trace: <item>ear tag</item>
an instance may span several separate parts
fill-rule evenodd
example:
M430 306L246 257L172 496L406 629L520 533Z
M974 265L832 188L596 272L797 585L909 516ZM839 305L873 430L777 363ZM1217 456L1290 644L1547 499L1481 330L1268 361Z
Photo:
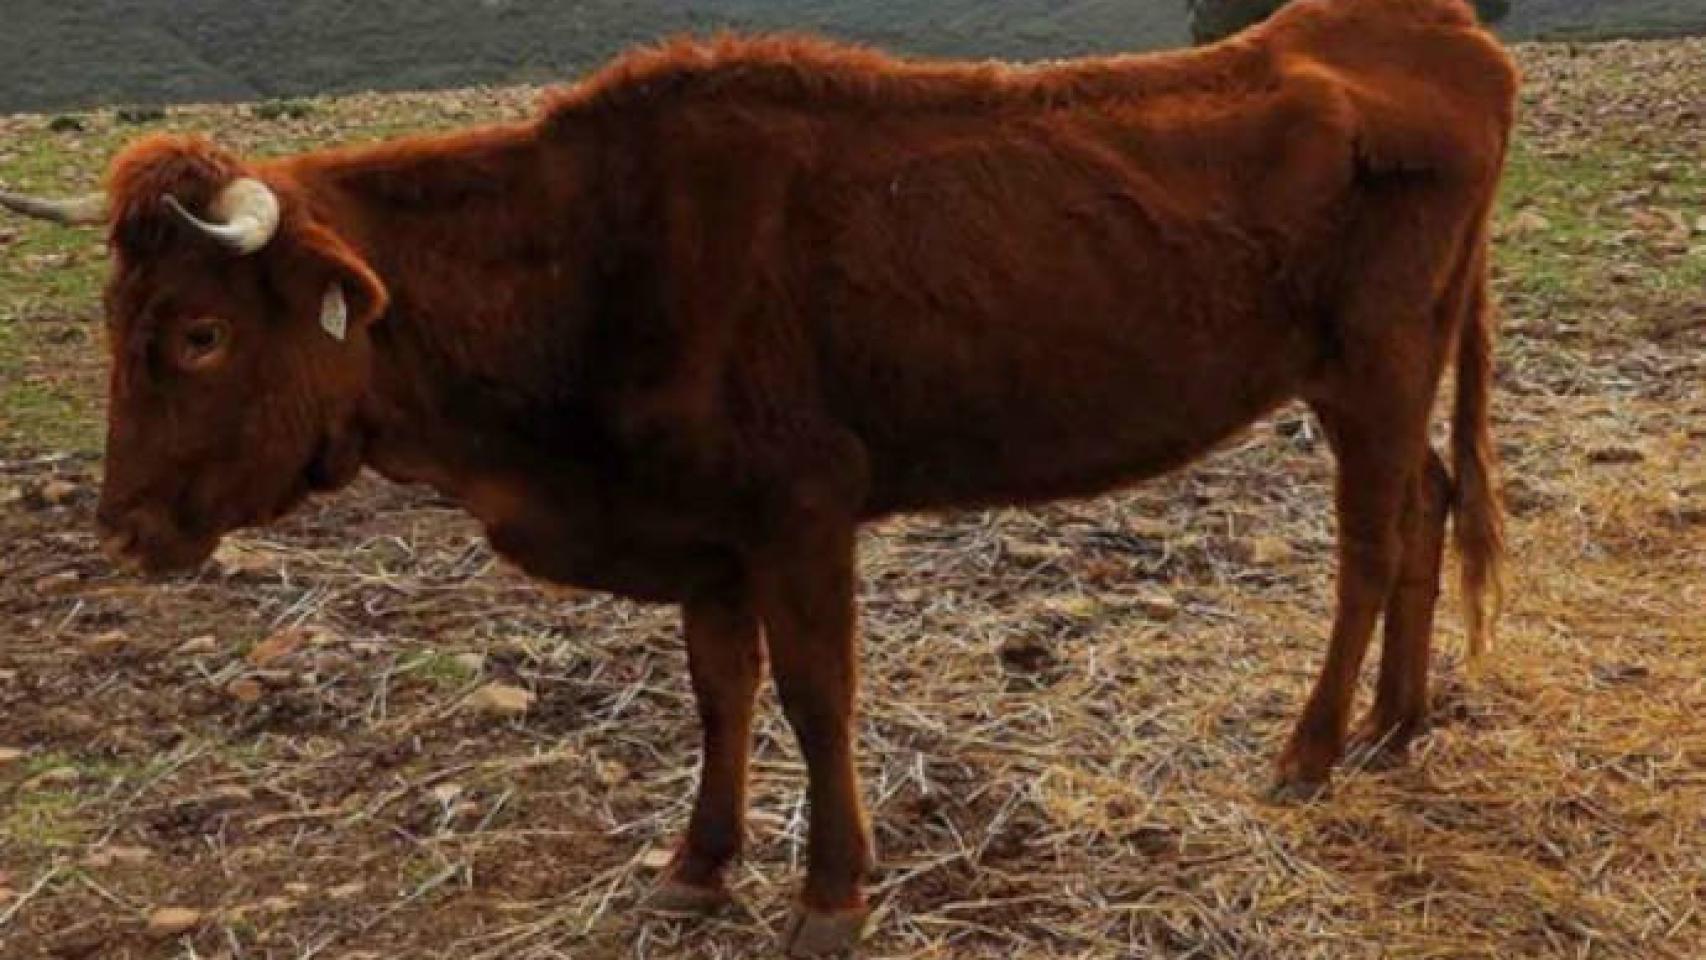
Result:
M346 300L340 284L333 282L327 289L323 298L320 315L320 325L327 333L340 342L346 339L348 327L348 310Z

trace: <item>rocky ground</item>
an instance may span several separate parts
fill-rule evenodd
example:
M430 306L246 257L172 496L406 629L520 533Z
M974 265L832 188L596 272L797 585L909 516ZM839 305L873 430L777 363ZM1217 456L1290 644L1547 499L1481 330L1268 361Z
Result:
M1706 42L1522 48L1530 85L1498 231L1503 336L1497 417L1512 513L1513 579L1500 656L1485 677L1466 676L1449 595L1436 676L1435 726L1403 769L1342 775L1331 800L1299 808L1264 804L1259 792L1323 654L1330 585L1329 460L1310 421L1288 408L1198 467L1126 495L1042 510L906 520L872 531L865 543L864 776L884 865L870 957L1699 957L1706 952L1706 363ZM0 227L0 953L7 957L588 958L760 955L777 931L803 856L802 766L767 697L755 769L753 843L737 884L747 910L700 924L653 917L635 908L688 812L696 739L683 655L669 611L542 592L496 566L466 519L433 497L368 481L275 529L236 537L204 573L156 586L114 574L89 535L98 461L101 371L95 238L7 221ZM210 130L243 149L279 150L518 113L533 91L497 91L178 111L153 126ZM104 112L75 118L0 118L0 182L42 191L89 186L114 145L143 128Z

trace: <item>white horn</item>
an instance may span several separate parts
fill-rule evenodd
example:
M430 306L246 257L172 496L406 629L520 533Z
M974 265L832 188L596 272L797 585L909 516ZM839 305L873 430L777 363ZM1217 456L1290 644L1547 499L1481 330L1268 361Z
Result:
M253 254L264 248L276 234L280 221L280 205L276 194L261 181L250 178L234 180L219 193L210 206L211 222L192 215L174 196L166 195L165 202L189 224L239 255Z
M91 226L105 224L107 217L105 194L93 194L73 199L57 200L41 198L0 190L0 205L22 215L70 226Z

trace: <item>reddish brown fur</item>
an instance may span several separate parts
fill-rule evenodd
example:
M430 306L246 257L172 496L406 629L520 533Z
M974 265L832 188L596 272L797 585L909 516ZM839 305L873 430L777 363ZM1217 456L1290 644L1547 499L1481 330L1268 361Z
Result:
M1279 765L1283 788L1308 793L1324 783L1345 742L1351 691L1376 620L1387 620L1379 693L1360 736L1399 749L1421 724L1444 523L1455 505L1477 644L1501 545L1487 426L1486 224L1512 121L1515 73L1460 0L1302 0L1265 26L1210 50L1030 68L897 62L876 53L799 39L684 41L633 55L553 99L537 122L247 164L199 140L147 139L115 161L113 429L102 517L120 550L158 568L199 561L226 529L275 517L309 489L337 487L362 464L454 494L487 524L495 548L544 579L681 604L706 736L702 792L674 871L675 892L714 897L739 846L752 697L765 651L810 767L811 859L794 947L840 941L872 857L853 771L855 527L889 512L1091 495L1180 466L1287 399L1304 398L1319 414L1339 462L1340 586L1328 663ZM285 227L264 252L238 261L177 225L161 202L169 191L197 210L236 175L261 177L284 199ZM213 372L188 375L169 362L182 325L200 314L229 318L235 334ZM1456 482L1427 444L1428 415L1445 366L1457 358ZM312 320L330 282L350 290L357 317L349 342L333 342Z

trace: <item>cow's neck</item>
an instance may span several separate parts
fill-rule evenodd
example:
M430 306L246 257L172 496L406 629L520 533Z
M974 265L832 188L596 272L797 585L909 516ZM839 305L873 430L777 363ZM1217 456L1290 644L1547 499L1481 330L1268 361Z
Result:
M531 127L516 125L310 157L298 174L312 192L322 196L339 232L355 245L389 289L392 307L372 329L373 369L359 417L367 464L394 479L424 481L452 493L460 479L528 457L530 447L554 431L572 431L578 383L576 307L590 296L582 287L585 231L577 225L579 186L571 152L558 149L547 162Z

